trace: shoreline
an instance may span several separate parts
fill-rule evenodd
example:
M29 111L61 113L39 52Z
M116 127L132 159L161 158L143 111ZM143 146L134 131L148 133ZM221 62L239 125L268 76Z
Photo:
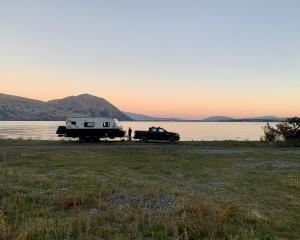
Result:
M13 145L45 145L70 146L87 146L91 147L92 146L96 147L105 146L109 146L116 147L120 146L141 147L154 147L152 146L161 147L177 148L184 147L192 146L215 147L300 147L300 141L278 141L274 142L256 141L250 141L228 140L222 140L208 141L204 140L198 141L181 141L171 144L168 142L157 142L141 143L140 141L108 140L102 141L98 143L81 143L77 140L67 140L63 139L57 140L48 140L26 139L8 139L0 138L0 147L6 144Z

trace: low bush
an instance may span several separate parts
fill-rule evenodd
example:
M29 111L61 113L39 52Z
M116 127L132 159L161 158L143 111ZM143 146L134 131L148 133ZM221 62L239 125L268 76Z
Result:
M289 118L279 123L274 127L272 126L268 123L263 127L264 131L264 135L261 139L261 140L268 141L274 141L284 139L282 140L291 141L300 141L300 118L298 117L292 117L294 118Z

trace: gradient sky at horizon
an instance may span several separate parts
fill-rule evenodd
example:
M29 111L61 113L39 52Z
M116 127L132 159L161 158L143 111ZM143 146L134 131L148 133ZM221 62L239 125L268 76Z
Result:
M266 115L291 116L300 114L300 0L239 0L185 1L171 0L91 1L75 0L70 1L48 0L22 0L0 1L0 92L45 100L86 93L104 97L122 110L166 117L198 118L213 115L225 115L239 117Z

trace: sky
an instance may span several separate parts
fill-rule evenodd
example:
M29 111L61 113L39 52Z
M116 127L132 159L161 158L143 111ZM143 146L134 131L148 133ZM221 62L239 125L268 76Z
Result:
M86 93L105 98L122 110L164 117L180 117L192 119L214 115L224 115L236 117L248 117L268 115L287 116L300 115L300 1L296 0L150 0L112 0L108 1L84 0L18 0L0 1L0 92L42 100L48 100Z

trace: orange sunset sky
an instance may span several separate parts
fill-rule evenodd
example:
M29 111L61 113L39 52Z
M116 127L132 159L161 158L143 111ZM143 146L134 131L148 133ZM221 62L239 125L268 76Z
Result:
M7 1L0 6L0 92L14 95L43 100L47 100L85 93L89 93L106 99L119 108L125 111L163 117L177 117L193 119L214 115L223 115L235 117L250 117L267 115L286 116L300 115L300 30L299 1L290 1L289 5L282 1L225 1L210 2L206 1L131 1L133 3L93 1L89 4L79 1L17 1Z

